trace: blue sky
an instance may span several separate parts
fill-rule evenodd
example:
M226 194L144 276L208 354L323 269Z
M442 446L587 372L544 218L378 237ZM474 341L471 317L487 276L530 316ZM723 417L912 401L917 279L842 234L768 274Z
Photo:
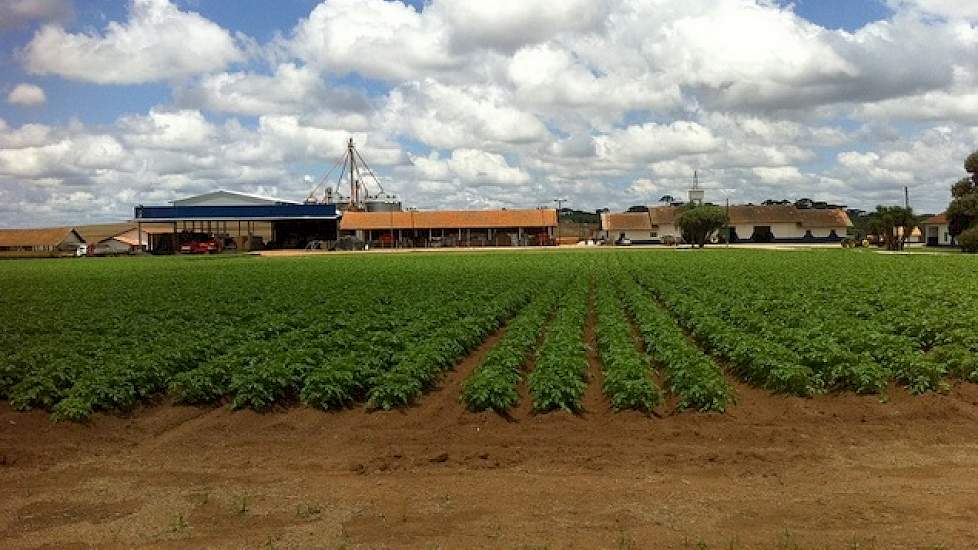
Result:
M280 0L271 10L268 1L165 0L23 0L20 8L0 8L0 133L0 225L100 221L127 216L134 201L147 203L219 186L297 196L330 165L346 136L355 136L387 182L410 204L435 207L536 206L559 194L580 208L623 207L682 192L693 169L700 170L717 196L743 202L809 196L865 208L898 201L906 184L921 210L940 211L966 152L978 148L978 67L975 59L977 6L958 0L635 1L413 2L374 0Z

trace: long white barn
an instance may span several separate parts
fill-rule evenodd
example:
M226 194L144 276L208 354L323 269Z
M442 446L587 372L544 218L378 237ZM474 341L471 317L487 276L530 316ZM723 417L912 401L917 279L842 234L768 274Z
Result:
M776 205L768 206L738 205L728 207L729 225L722 233L730 233L730 242L837 242L846 237L847 230L852 224L846 212L840 209L799 209L792 205ZM627 239L636 244L657 244L671 240L681 241L681 232L675 224L683 209L679 207L649 207L647 212L605 213L601 215L601 228L606 239L616 241Z

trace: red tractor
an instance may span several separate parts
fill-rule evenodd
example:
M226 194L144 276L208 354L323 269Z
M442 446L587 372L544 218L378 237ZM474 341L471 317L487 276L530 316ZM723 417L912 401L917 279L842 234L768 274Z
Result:
M197 233L185 232L180 234L179 238L180 246L180 253L185 254L208 254L221 252L223 248L223 242L206 233Z

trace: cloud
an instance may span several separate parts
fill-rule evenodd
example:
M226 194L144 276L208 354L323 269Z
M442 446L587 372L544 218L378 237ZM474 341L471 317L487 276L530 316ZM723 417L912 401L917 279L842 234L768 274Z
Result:
M367 97L356 89L329 87L317 72L305 66L299 66L294 63L283 63L276 66L273 73L267 75L255 72L225 72L207 75L193 82L176 86L175 94L179 105L216 111L256 116L268 114L294 114L314 112L339 113L363 113L371 108Z
M317 68L340 74L355 72L367 77L388 80L404 80L423 74L459 68L463 60L450 52L448 32L441 21L424 15L398 0L330 0L319 5L296 26L285 48L307 63Z
M216 128L198 111L191 110L169 111L154 108L145 116L124 116L117 122L122 131L125 141L131 145L149 149L165 149L173 151L194 151L205 147L209 144L216 133Z
M38 86L26 83L19 83L9 93L7 97L7 102L14 105L29 106L36 106L44 104L46 100L46 96L44 90Z
M719 149L721 143L709 129L695 122L677 121L666 126L655 123L648 123L641 125L631 125L624 129L614 131L609 134L596 138L597 153L599 157L615 162L633 162L650 163L684 155L710 152Z
M167 0L134 0L126 23L110 22L102 33L71 33L57 25L45 25L19 54L27 70L35 74L54 74L70 79L106 84L132 84L165 80L222 69L230 63L244 61L244 55L228 31L196 13L181 11Z
M63 24L69 22L74 16L74 11L70 0L5 0L0 6L0 31L9 30L23 27L28 22L37 20L46 21L55 21Z
M543 141L550 134L541 120L531 113L515 107L511 98L504 88L497 86L452 86L443 84L432 78L401 85L391 92L384 115L385 125L422 142L437 148L478 147L489 148Z
M599 0L564 0L556 3L546 0L502 0L491 2L479 0L441 0L432 4L426 11L442 18L451 30L452 43L460 49L493 48L511 52L525 45L543 42L560 33L596 31L600 28L610 8L610 3Z
M147 203L222 186L302 198L310 187L301 176L326 172L352 136L388 189L400 193L408 206L451 208L548 205L555 196L569 198L574 206L620 208L666 195L683 196L694 170L699 170L710 200L752 201L807 196L867 207L899 197L906 184L922 209L939 211L964 157L978 144L978 28L971 18L973 2L891 0L892 15L851 31L827 29L799 16L788 2L742 0L448 1L327 0L266 43L229 31L189 10L161 0L135 0L125 21L111 22L98 32L45 25L17 54L28 70L102 84L157 82L173 99L90 127L81 123L0 125L0 187L21 220L77 210L67 204L71 196L109 206L91 212L126 216L132 200Z
M926 13L951 18L971 19L973 20L978 19L978 4L970 0L889 0L888 4L895 9L906 10L917 10Z
M436 181L443 180L457 180L462 183L477 186L505 186L524 185L530 182L530 175L518 167L511 167L502 155L471 149L455 149L449 159L442 159L435 153L428 157L412 157L411 160L417 172L423 179Z
M756 167L752 169L753 174L757 176L763 183L771 184L792 183L799 183L805 181L805 175L804 177L796 166L783 166L781 167Z

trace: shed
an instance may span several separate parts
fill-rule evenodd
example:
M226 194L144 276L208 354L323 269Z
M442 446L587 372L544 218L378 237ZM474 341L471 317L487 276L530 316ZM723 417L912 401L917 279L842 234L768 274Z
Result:
M440 211L345 212L340 223L341 232L354 235L360 240L380 246L428 247L449 246L519 246L553 244L557 221L556 211L552 209L524 209L520 210L462 210Z
M86 243L83 237L72 227L56 227L54 228L19 229L0 229L0 251L9 252L18 252L75 253L77 249Z

